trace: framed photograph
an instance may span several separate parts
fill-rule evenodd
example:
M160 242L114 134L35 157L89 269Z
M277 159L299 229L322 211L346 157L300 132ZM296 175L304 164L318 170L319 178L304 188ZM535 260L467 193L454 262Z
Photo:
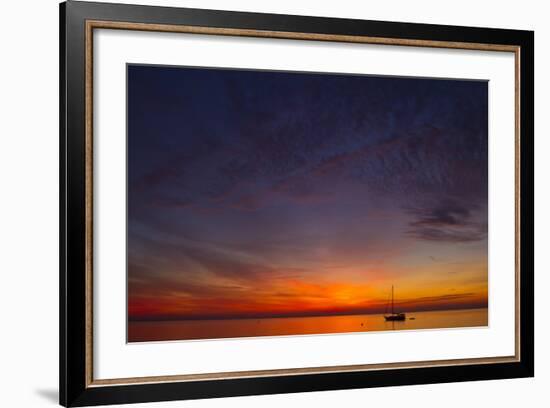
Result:
M534 225L533 106L534 82L534 33L524 31L67 1L60 6L60 192L60 404L78 406L522 377L534 375Z

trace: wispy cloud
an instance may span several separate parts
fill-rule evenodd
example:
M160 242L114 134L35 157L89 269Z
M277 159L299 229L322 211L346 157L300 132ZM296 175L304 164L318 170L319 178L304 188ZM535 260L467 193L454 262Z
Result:
M407 211L413 218L406 233L411 236L419 239L429 241L459 243L477 241L485 239L487 235L487 223L479 220L474 217L472 212L477 209L477 205L470 203L468 205L450 200L445 200L431 207L407 209Z

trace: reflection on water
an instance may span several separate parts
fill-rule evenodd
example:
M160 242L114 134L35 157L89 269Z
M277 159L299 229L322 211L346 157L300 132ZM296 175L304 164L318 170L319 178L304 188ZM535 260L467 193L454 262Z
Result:
M488 309L478 309L417 312L408 313L406 321L398 321L386 322L383 315L354 315L307 317L250 319L204 320L169 321L153 322L128 322L128 342L223 338L267 336L358 332L396 330L488 326Z

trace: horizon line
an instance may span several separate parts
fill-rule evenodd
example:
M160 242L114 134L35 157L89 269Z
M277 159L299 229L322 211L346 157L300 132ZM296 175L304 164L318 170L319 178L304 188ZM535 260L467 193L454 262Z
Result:
M323 317L348 316L365 315L383 315L391 313L379 311L372 311L368 312L364 311L329 312L308 313L290 314L275 314L247 315L240 316L238 315L231 315L189 316L185 317L181 316L149 317L135 317L127 316L127 322L151 322L174 321L191 321L214 320L246 320L290 318ZM416 313L425 312L448 311L464 310L483 309L488 309L488 304L482 305L483 304L475 305L476 304L465 307L458 307L435 308L421 308L403 312L397 311L394 313Z

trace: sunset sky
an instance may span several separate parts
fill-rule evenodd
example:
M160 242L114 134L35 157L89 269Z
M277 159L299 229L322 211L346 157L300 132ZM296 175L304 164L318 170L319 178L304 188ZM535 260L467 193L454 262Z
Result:
M396 308L405 311L487 307L487 154L487 82L280 72L184 68L128 65L128 311L130 320L149 320L297 316L383 312L393 284L396 291Z

